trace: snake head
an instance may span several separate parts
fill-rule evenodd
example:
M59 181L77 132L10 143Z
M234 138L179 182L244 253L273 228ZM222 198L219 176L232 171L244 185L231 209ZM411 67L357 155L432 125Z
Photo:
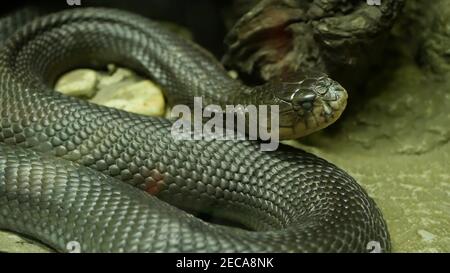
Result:
M326 127L338 119L345 109L348 95L345 89L337 82L329 78L326 74L315 72L302 72L286 75L271 83L273 92L273 96L275 103L279 105L280 117L279 123L280 127L279 134L281 139L292 139L307 135L311 133Z

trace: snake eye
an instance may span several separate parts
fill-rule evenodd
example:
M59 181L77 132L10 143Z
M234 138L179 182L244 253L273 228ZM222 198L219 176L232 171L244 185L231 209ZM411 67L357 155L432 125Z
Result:
M300 106L302 108L307 111L310 111L313 107L313 103L316 98L316 94L310 91L306 91L308 92L301 92L296 95L293 100L294 105Z
M308 102L304 102L303 104L302 102L302 107L306 110L311 110L313 105L311 104L313 103Z

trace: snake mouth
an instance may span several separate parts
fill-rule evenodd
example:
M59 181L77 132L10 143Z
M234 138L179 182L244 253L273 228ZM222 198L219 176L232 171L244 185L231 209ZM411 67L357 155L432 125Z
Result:
M280 139L292 139L301 137L307 135L324 128L335 122L342 114L346 106L348 95L346 91L341 85L324 74L313 74L314 77L306 77L302 80L295 83L283 83L289 87L289 97L277 97L280 105Z

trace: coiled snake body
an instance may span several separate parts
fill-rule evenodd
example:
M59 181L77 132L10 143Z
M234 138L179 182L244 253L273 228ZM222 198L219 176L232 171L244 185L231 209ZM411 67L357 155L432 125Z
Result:
M230 103L256 104L277 102L285 113L290 112L291 118L281 116L281 126L291 127L290 132L322 127L336 119L340 114L338 97L346 92L324 75L302 76L300 80L276 83L279 92L262 92L269 87L249 88L229 78L221 66L200 48L175 36L149 20L121 11L97 9L80 9L53 14L31 22L17 32L6 42L0 54L0 228L28 235L60 251L65 251L69 242L79 242L83 252L169 252L181 251L220 252L268 251L289 252L341 251L345 252L366 251L367 244L372 241L378 242L384 251L390 250L389 235L380 211L354 179L335 166L311 154L281 145L276 152L261 152L258 141L176 141L170 136L171 121L161 118L149 118L92 104L53 92L51 85L61 73L79 66L102 66L108 63L118 63L132 68L163 86L169 103L190 103L193 96L201 96L209 103L225 104ZM244 229L208 223L184 211L206 214L239 223ZM289 110L296 103L302 107Z

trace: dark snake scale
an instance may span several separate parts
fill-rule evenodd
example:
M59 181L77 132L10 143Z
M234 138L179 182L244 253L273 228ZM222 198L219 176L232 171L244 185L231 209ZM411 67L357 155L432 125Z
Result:
M0 51L0 228L29 236L59 251L66 251L69 242L79 242L82 252L367 252L369 242L378 241L383 251L390 251L389 233L379 209L352 177L332 164L311 154L282 145L275 152L261 152L259 141L176 141L170 135L172 120L142 116L93 104L54 92L51 87L62 73L77 67L103 67L109 63L117 63L130 68L162 85L169 103L190 103L193 96L203 96L206 102L237 103L247 93L248 104L260 94L228 77L222 67L203 49L178 37L150 20L122 11L98 9L77 9L53 14L34 20L10 36ZM247 229L209 223L192 215L206 215L236 223Z

